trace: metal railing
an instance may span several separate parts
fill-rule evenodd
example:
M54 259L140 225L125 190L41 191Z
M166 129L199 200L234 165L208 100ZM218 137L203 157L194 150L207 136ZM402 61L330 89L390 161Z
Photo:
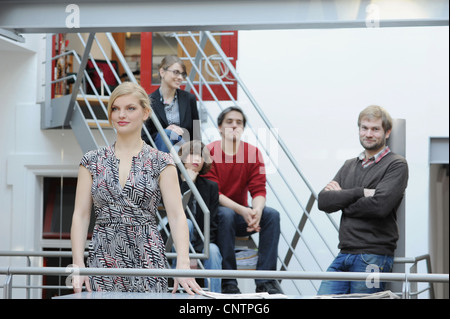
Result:
M45 276L69 276L74 274L85 275L107 275L130 276L157 276L166 277L187 276L199 278L250 278L255 279L259 278L285 280L351 280L358 281L377 280L384 282L403 281L403 291L396 293L407 299L414 298L428 290L430 299L435 299L433 284L438 282L449 283L449 274L431 274L431 260L428 254L416 257L396 257L393 262L397 263L412 264L413 271L402 273L343 273L296 271L256 271L248 270L244 271L222 270L187 270L165 269L121 269L77 268L70 265L66 267L31 267L31 257L43 257L52 258L56 257L71 258L73 253L69 251L0 251L0 257L26 257L27 267L0 267L0 274L6 276L4 285L0 286L4 289L3 295L5 299L12 297L12 289L26 289L26 299L30 298L30 289L72 289L67 286L30 285L32 275ZM17 275L26 275L26 285L12 286L13 278ZM418 261L426 261L427 273L416 273ZM429 286L421 291L417 291L417 282L428 282ZM85 252L85 257L89 253Z
M345 280L373 282L377 280L381 282L403 282L403 290L401 294L401 298L410 298L411 295L409 285L412 283L424 282L433 283L449 283L449 274L422 274L400 273L359 273L325 272L287 271L249 271L227 270L188 270L166 269L147 269L91 268L80 268L69 266L67 267L0 267L0 275L5 275L5 283L3 286L3 298L8 299L12 298L12 292L13 288L36 288L45 289L47 286L31 286L13 287L13 277L20 275L56 276L91 275L142 276L175 277L216 278L249 278L283 280L281 279L298 280ZM62 288L71 289L71 286L65 286ZM0 255L4 256L6 252L1 252ZM22 252L18 252L18 255L25 254ZM36 253L36 255L41 255L44 253ZM10 254L14 252L7 252ZM29 255L33 253L26 253Z
M406 272L413 273L417 273L418 265L419 261L425 261L425 265L427 274L432 274L431 262L431 258L429 254L425 254L420 256L414 257L394 257L394 264L411 264L410 270ZM419 291L416 283L413 283L411 289L408 290L408 296L411 296L413 298L417 298L418 295L427 291L429 291L430 299L435 299L435 294L433 282L429 282L429 286Z
M226 84L230 81L225 82L215 68L204 49L208 40L217 52L215 59L220 59L235 82L249 102L249 106L256 110L256 115L262 120L262 124L275 139L293 172L300 180L293 183L291 178L285 167L281 168L277 163L276 153L271 155L270 146L262 140L257 131L253 126L256 121L255 117L249 118L247 113L247 127L255 137L258 143L258 147L266 154L270 164L276 168L276 178L267 177L267 185L270 191L268 193L274 196L274 200L279 207L282 222L288 230L283 232L283 224L281 234L282 246L286 249L284 259L281 252L278 257L281 265L281 270L287 270L293 257L300 268L304 270L308 268L299 256L297 250L299 242L303 242L307 253L312 259L311 263L315 264L321 272L326 269L311 244L312 239L308 239L304 234L305 227L309 224L308 232L314 231L318 239L315 243L321 242L324 246L326 251L334 258L337 251L331 247L324 237L319 227L310 214L317 199L317 195L308 181L302 173L297 162L266 116L230 61L210 31L195 33L189 32L182 34L173 33L169 35L175 38L185 57L184 59L190 62L192 67L190 76L186 80L187 86L196 96L204 109L204 102L201 97L201 90L207 90L213 100L212 104L217 106L219 112L223 110L226 103L220 101L210 83L202 73L202 66L208 67L212 74L217 80L221 87L227 94L228 100L235 105L242 105L234 97ZM197 49L195 56L191 55L181 38L188 37ZM324 219L328 219L337 237L338 226L333 217L323 213ZM207 113L209 126L217 129L216 119L212 117L211 107ZM305 202L301 200L299 194L303 191L309 193ZM283 199L290 195L291 204L288 208ZM203 138L206 143L211 142L206 134L203 134ZM194 78L191 74L197 75L199 79L196 83L192 82ZM193 85L199 83L198 91ZM283 187L286 191L282 195ZM268 201L269 206L274 204Z

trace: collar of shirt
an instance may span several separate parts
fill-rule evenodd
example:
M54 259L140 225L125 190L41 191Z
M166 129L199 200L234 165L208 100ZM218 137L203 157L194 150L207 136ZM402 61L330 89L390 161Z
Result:
M374 163L378 163L381 159L389 153L392 151L390 149L387 145L385 148L376 154L372 157L368 159L365 159L365 153L364 151L360 154L358 158L362 163L361 163L363 167L367 167L372 164Z

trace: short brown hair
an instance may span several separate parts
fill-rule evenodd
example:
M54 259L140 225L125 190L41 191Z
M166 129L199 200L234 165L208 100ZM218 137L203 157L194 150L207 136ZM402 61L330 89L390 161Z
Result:
M180 65L182 68L184 73L186 73L186 66L182 60L177 56L173 55L168 55L164 57L161 62L158 69L161 69L166 70L171 66L176 63L180 64ZM159 73L159 75L161 79L161 75Z
M223 110L219 115L217 121L218 126L221 126L226 115L232 111L236 111L242 114L243 118L243 125L245 128L247 120L245 115L243 111L240 107L236 106L230 106Z
M360 112L358 119L358 127L360 127L361 122L363 118L374 119L381 119L382 121L382 126L385 132L386 132L392 129L392 119L389 113L383 108L377 105L370 105Z
M203 158L204 162L203 166L198 175L203 175L209 172L210 168L211 170L212 161L209 150L201 141L197 140L193 140L183 144L180 149L178 153L182 162L184 163L188 155L193 154L201 154L202 158Z

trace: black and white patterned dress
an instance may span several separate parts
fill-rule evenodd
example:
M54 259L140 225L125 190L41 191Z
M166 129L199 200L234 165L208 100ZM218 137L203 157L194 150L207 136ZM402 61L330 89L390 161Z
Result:
M145 144L139 154L133 158L129 175L123 189L119 182L119 160L115 157L114 144L85 154L81 161L81 165L85 166L91 173L93 180L91 192L93 199L96 221L91 242L89 246L88 267L107 268L166 268L167 262L164 243L157 228L156 213L161 198L161 194L158 183L160 174L166 166L175 164L170 154L161 152ZM167 277L131 277L109 276L91 276L90 281L93 291L152 292L167 292Z

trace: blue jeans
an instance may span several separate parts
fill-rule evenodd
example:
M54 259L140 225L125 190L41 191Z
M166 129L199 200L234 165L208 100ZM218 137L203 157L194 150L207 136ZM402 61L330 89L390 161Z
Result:
M209 243L209 259L203 260L203 264L206 269L222 269L222 257L219 250L218 246L213 243ZM221 278L208 278L211 284L210 291L214 292L221 293ZM187 219L189 231L190 239L191 243L195 240L194 226L191 220ZM208 285L208 280L204 280L207 287Z
M329 272L366 272L370 273L379 272L391 272L393 267L393 256L370 254L347 254L339 253L327 270ZM386 290L385 289L385 283L373 280L375 276L373 275L367 277L366 281L322 281L320 288L317 295L332 294L368 293L374 293Z
M174 145L180 143L181 146L184 142L183 138L179 135L173 131L168 129L164 130L173 146ZM170 150L168 149L161 136L158 132L154 140L156 148L161 151L168 153L170 153ZM179 147L175 146L175 150L178 152Z
M242 216L239 215L229 208L223 206L219 206L218 213L218 226L217 243L223 258L222 267L224 269L237 270L235 251L235 236L247 236L253 234L246 231L247 224ZM280 217L279 212L272 208L266 206L263 210L260 223L261 229L259 236L258 258L256 270L276 270L277 263L278 245L280 233ZM237 285L236 279L222 279L223 284L233 284ZM269 280L263 279L255 279L256 285Z

